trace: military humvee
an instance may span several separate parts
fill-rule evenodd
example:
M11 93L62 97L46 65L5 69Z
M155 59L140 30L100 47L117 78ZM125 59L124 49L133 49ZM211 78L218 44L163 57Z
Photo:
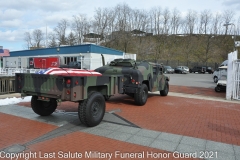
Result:
M123 93L128 95L134 98L136 104L140 105L144 105L147 101L148 95L148 91L152 92L159 91L161 96L167 96L169 89L169 82L168 84L169 79L167 76L163 75L164 69L163 65L154 63L150 63L146 61L136 62L135 60L131 59L116 59L112 61L109 64L96 69L94 70L96 71L103 74L104 75L123 75L124 77L123 88Z

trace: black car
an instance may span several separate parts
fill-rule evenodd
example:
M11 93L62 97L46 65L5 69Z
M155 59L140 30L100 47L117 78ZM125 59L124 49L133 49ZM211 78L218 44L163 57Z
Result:
M191 70L190 68L190 73L195 73L196 72L201 73L205 73L206 71L206 67L200 67L197 66L193 67Z
M208 74L213 74L214 70L213 71L212 67L206 67L206 72L210 73Z

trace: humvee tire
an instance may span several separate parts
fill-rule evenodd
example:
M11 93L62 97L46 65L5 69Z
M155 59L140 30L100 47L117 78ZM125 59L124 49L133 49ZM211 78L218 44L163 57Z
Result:
M216 86L215 89L216 92L221 92L221 88L218 86Z
M141 106L145 104L147 102L148 96L148 88L146 84L142 84L141 88L139 89L137 93L134 94L134 99L136 104Z
M79 103L78 111L78 115L81 122L83 124L89 127L93 127L99 124L102 120L105 113L105 106L106 108L104 96L101 93L97 92L92 92L88 95L88 99L86 99Z
M57 107L57 103L56 99L51 98L50 101L47 102L47 101L36 100L39 98L36 96L32 96L31 101L31 106L34 112L39 115L42 116L48 116L52 114L55 110Z
M169 91L169 85L167 80L165 84L164 90L161 90L160 93L161 96L167 96Z
M112 97L110 96L105 95L104 97L105 101L110 101L108 100Z
M126 95L130 96L130 97L134 98L134 93L126 93Z

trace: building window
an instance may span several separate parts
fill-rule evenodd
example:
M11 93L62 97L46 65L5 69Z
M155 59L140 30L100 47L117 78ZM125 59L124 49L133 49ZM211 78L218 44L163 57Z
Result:
M64 57L64 64L67 64L65 65L69 64L69 62L77 61L77 57Z

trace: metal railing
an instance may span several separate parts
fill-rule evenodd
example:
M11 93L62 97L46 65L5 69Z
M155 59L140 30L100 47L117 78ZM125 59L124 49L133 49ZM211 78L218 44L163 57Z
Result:
M41 69L31 69L17 68L0 68L0 76L4 75L5 76L14 76L16 72L17 73L35 73Z
M1 76L0 79L0 96L1 94L5 94L14 93L15 91L15 76Z
M16 92L15 91L15 73L35 73L40 70L38 69L29 69L13 68L0 68L0 95L12 93Z

